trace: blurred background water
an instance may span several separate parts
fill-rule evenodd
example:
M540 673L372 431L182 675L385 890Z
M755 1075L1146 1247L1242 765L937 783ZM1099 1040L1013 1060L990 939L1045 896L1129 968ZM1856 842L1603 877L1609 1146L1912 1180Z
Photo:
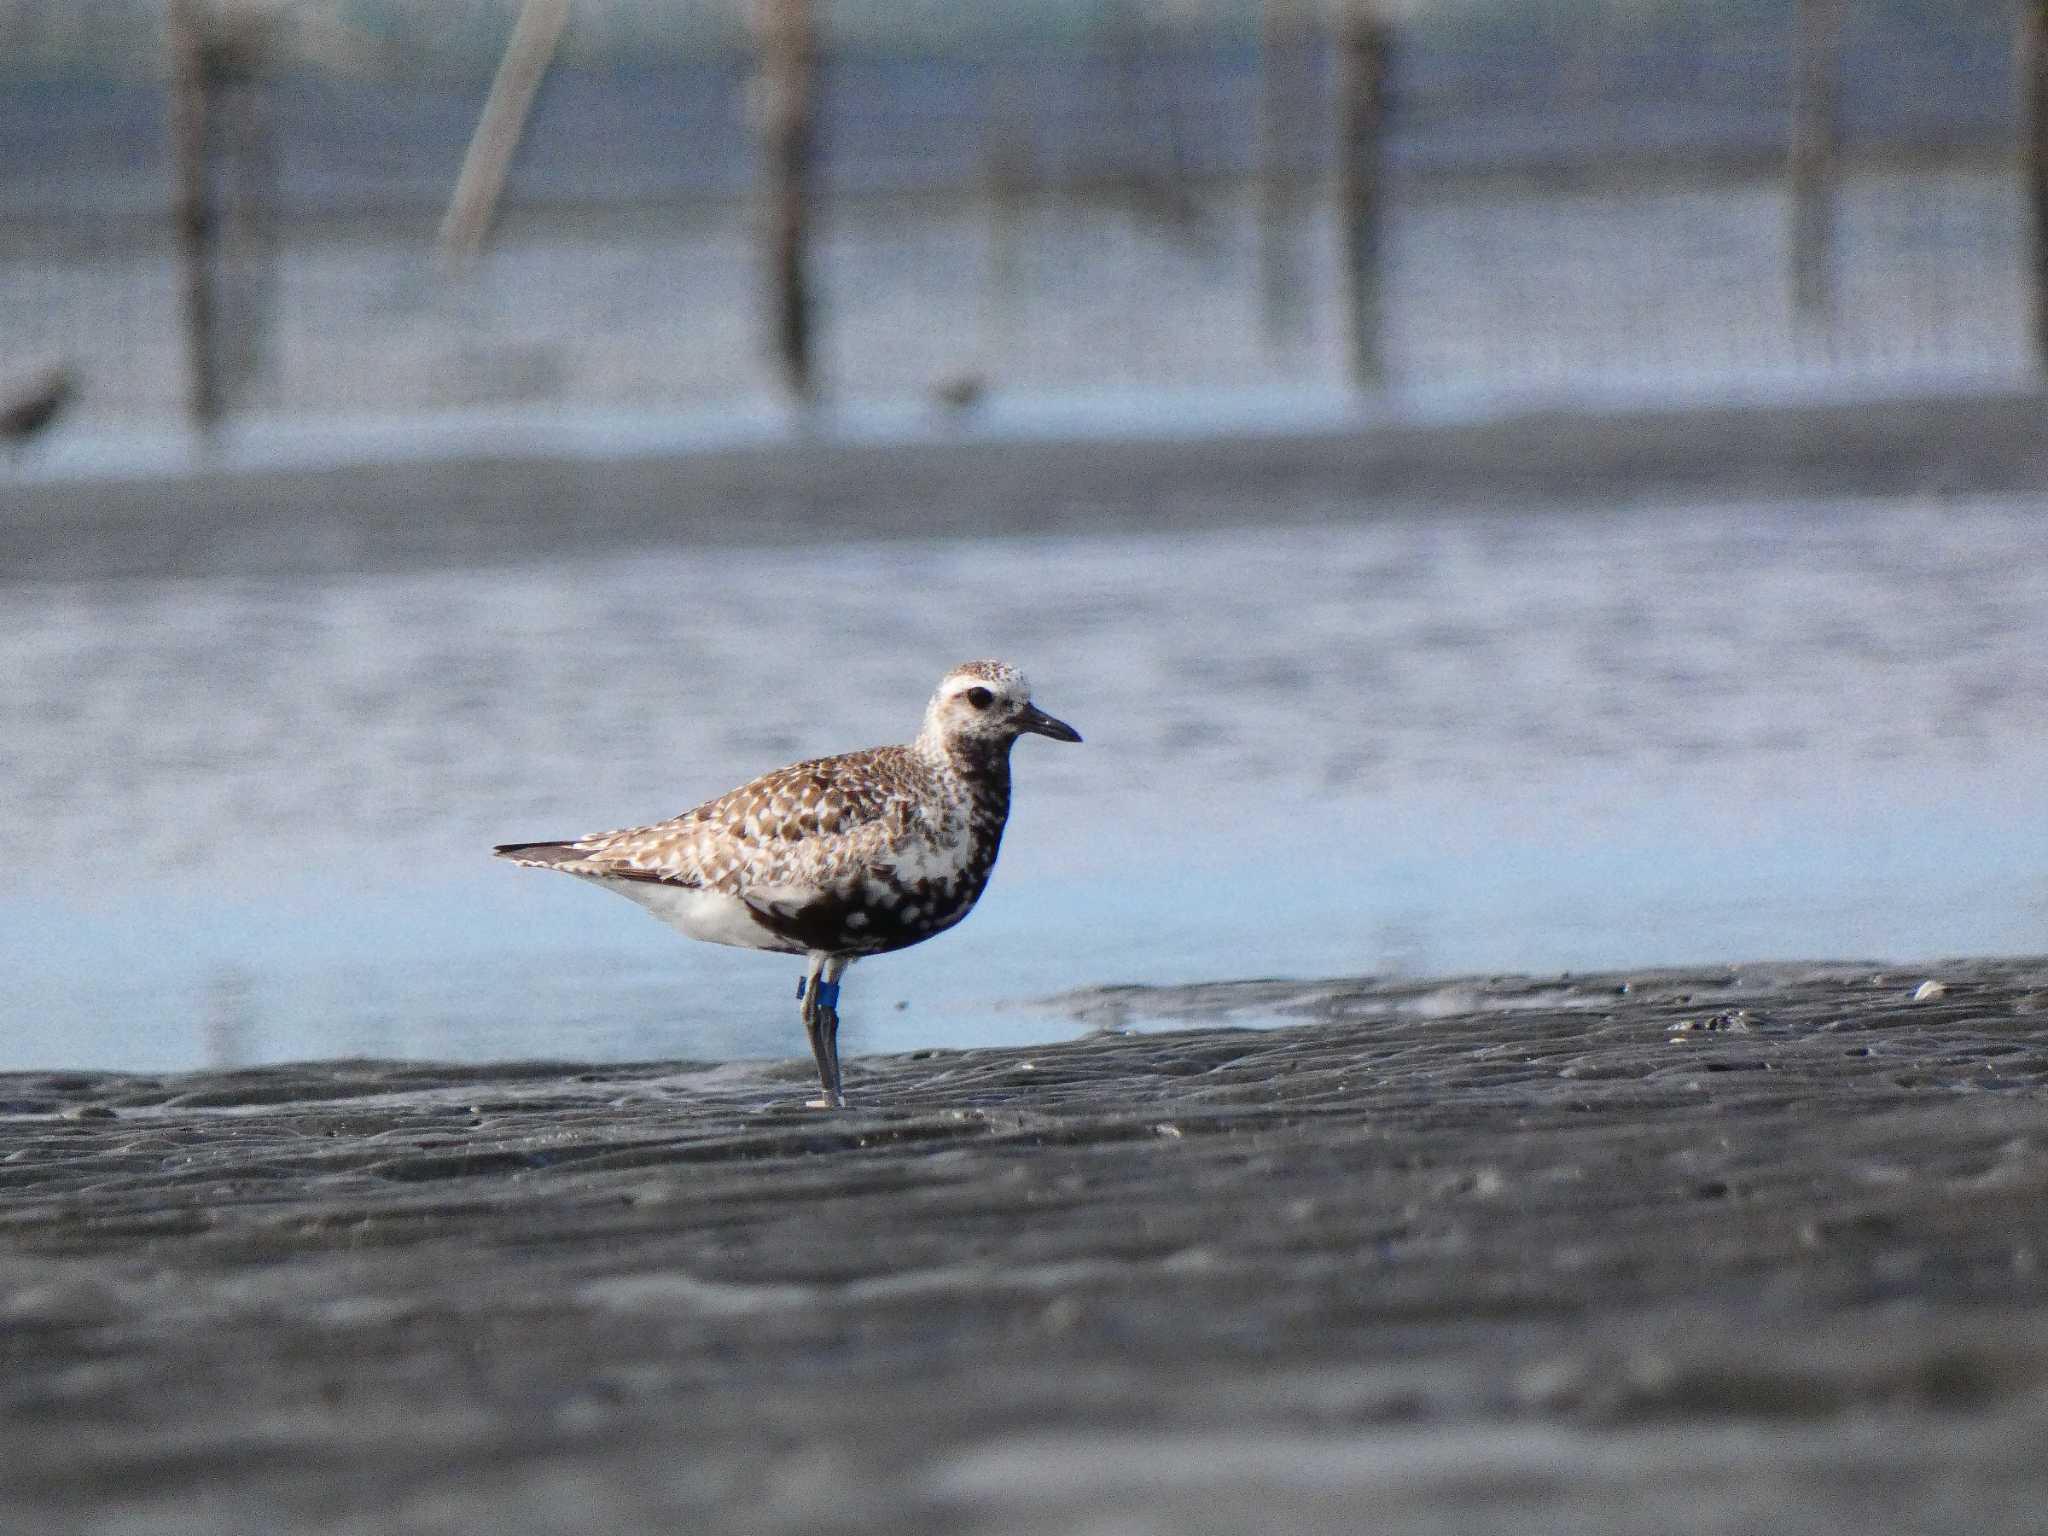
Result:
M0 570L0 779L11 872L0 885L0 1065L174 1067L335 1054L453 1058L795 1054L792 963L685 943L602 892L489 861L488 845L659 818L788 759L904 738L945 666L987 653L1020 662L1087 745L1021 744L1012 833L989 896L960 931L852 973L848 1051L1047 1038L1073 1026L1027 1000L1084 985L1288 974L1576 969L1793 956L1914 957L2048 948L2048 532L2038 494L1944 495L1902 466L1883 495L1738 499L1664 485L1532 505L1503 489L1442 510L1274 471L1220 518L1173 479L1125 488L1130 516L1093 533L992 531L967 485L907 539L819 510L809 540L589 542L572 505L538 549L475 542L429 562L337 558L323 505L289 506L276 559L101 560L47 492L156 475L166 525L235 517L208 502L225 471L243 503L288 495L260 465L309 433L367 459L463 454L482 411L542 462L561 423L709 422L797 446L823 429L790 389L969 441L1037 412L1083 428L1036 443L1041 466L1120 431L1202 434L1191 387L1235 418L1401 420L1449 397L1476 411L1535 389L1550 408L2038 388L2024 48L2003 5L1835 7L1819 265L1800 277L1784 151L1802 6L1446 5L1391 12L1372 369L1361 372L1353 226L1334 138L1342 39L1314 9L1067 4L994 21L962 9L840 6L820 22L817 202L806 267L816 320L802 382L763 312L756 53L740 11L584 3L571 10L480 250L437 262L435 226L522 4L186 7L215 48L204 249L180 243L173 7L0 4L0 387L60 376L59 415L0 468L0 509L72 559Z
M760 228L776 197L762 140L775 17L808 23L807 252L815 387L850 400L1206 388L1346 388L1354 381L1348 233L1362 218L1341 167L1367 165L1381 387L1554 387L1772 377L1844 382L1897 371L2031 377L2026 55L2007 0L1777 0L1682 7L1645 0L1433 0L1328 8L1301 0L1037 0L994 8L904 0L716 0L673 6L626 0L152 0L0 1L0 360L62 359L86 382L70 410L106 434L178 419L191 404L201 360L217 414L261 422L496 406L742 410L780 402L785 370L765 323ZM440 230L517 18L529 12L560 24L480 238L449 252ZM1345 115L1350 16L1372 20L1387 60L1364 155ZM203 176L180 158L176 16L200 39ZM211 338L193 342L195 291Z

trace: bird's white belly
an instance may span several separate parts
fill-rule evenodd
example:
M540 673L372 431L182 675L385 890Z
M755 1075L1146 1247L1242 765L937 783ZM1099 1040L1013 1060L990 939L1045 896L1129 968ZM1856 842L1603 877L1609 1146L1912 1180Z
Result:
M762 924L746 903L736 896L715 891L656 882L629 880L594 875L581 877L634 902L690 938L724 945L783 952L801 952L801 946L794 946Z

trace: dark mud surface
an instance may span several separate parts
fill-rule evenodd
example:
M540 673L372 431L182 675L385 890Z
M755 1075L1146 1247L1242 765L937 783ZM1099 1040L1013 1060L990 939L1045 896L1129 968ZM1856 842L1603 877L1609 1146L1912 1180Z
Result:
M1035 1531L2037 1531L2048 1491L2048 960L1950 962L1915 970L1837 964L1402 985L1249 983L1165 991L1105 990L1054 1000L1104 1032L1041 1049L926 1052L851 1063L848 1114L804 1112L802 1064L438 1067L353 1061L181 1076L13 1074L0 1093L0 1530L58 1532ZM1249 1031L1230 1019L1298 1014L1299 1022Z

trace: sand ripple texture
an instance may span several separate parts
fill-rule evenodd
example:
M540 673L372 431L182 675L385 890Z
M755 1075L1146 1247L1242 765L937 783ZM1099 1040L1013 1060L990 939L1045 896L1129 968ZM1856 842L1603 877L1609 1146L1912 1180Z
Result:
M0 1529L50 1532L1223 1531L2038 1531L2048 1477L2048 959L1884 971L1847 964L1419 984L1285 983L1090 992L1051 1003L1104 1026L1086 1039L1037 1049L928 1052L852 1063L849 1114L804 1112L805 1062L465 1068L346 1062L186 1076L34 1073L0 1079ZM1248 1031L1230 1019L1278 1012L1298 1022Z

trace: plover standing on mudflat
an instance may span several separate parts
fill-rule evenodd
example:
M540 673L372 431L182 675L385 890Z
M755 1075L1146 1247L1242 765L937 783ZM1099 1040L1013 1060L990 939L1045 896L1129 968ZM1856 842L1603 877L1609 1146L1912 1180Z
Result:
M1033 706L1025 676L1005 662L975 661L956 667L940 681L914 742L807 761L773 771L667 821L564 841L500 844L494 853L522 865L561 870L628 897L691 938L808 957L808 971L798 987L801 1013L824 1091L817 1107L843 1107L837 1044L839 979L854 960L915 945L959 923L978 901L995 863L1010 804L1010 748L1022 733L1079 743L1077 731Z

